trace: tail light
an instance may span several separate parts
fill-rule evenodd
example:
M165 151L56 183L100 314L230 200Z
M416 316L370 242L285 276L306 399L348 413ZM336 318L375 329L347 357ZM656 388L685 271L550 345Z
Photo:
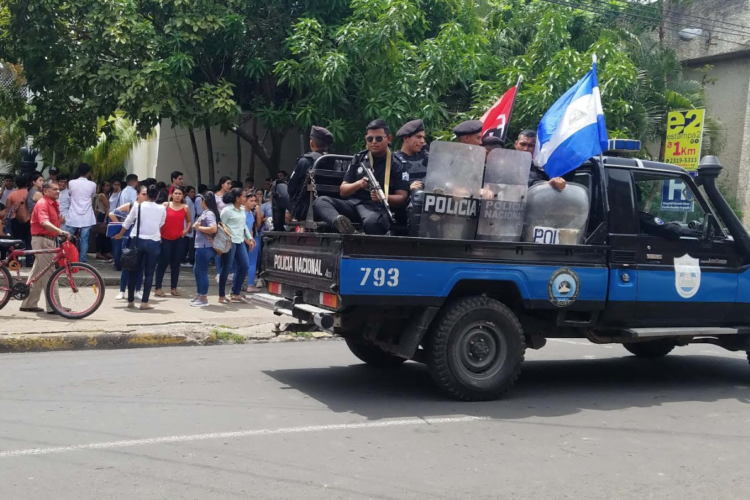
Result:
M276 282L268 282L268 289L269 293L277 295L281 295L281 284Z
M320 304L327 307L334 309L338 308L338 295L329 293L321 292L320 297Z

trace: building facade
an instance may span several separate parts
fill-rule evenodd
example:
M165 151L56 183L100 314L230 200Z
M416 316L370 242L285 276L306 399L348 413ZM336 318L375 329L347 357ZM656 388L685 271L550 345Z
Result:
M707 65L713 66L708 75L714 82L706 87L706 104L710 114L721 119L726 127L727 145L720 156L724 169L721 181L730 196L734 197L743 213L745 226L750 225L750 0L696 0L677 4L667 4L664 24L665 42L675 48L686 69L685 78L700 80L701 76L700 69Z

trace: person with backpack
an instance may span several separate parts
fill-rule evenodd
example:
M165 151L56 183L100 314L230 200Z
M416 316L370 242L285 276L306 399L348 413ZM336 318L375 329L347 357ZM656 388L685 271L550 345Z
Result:
M29 178L26 174L22 174L17 177L16 182L17 189L10 194L6 200L9 211L9 215L12 237L23 241L26 249L31 249L30 215L26 201L28 196ZM27 256L26 261L27 267L31 267L33 260Z

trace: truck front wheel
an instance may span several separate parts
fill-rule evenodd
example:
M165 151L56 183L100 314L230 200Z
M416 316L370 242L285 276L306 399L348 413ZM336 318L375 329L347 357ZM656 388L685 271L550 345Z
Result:
M511 310L500 302L487 297L476 296L461 298L448 305L435 321L427 347L427 365L433 380L445 392L454 397L468 401L480 401L497 399L512 387L518 377L525 354L525 342L521 324Z
M661 339L652 341L633 343L626 343L622 346L631 353L640 358L646 358L650 359L661 358L667 355L676 347L674 341L667 339Z
M367 343L360 339L349 338L345 338L346 343L352 353L362 361L371 366L382 368L397 367L404 363L406 359L393 355L384 351L375 345Z

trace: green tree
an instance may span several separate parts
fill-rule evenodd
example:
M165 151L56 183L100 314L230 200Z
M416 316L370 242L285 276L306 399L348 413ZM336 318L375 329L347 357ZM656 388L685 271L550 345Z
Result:
M468 117L478 117L522 74L525 79L511 126L513 132L536 125L547 108L590 68L592 54L599 56L599 75L607 121L613 135L659 140L667 110L701 105L700 92L677 76L681 70L671 50L645 40L659 28L659 11L652 5L581 0L583 11L536 0L195 0L189 3L182 0L2 0L8 14L0 19L8 28L0 38L0 58L23 63L32 95L26 127L41 146L86 148L96 144L102 132L109 136L115 124L108 120L101 130L99 120L122 111L143 138L163 117L191 130L219 126L251 144L256 155L272 174L278 169L286 133L322 123L335 133L339 151L360 149L363 125L372 118L384 117L394 128L412 117L423 117L433 138L449 138L451 125ZM239 115L256 121L267 131L267 141L237 124ZM647 9L643 19L627 15L632 9ZM617 11L594 12L604 5L615 5Z

